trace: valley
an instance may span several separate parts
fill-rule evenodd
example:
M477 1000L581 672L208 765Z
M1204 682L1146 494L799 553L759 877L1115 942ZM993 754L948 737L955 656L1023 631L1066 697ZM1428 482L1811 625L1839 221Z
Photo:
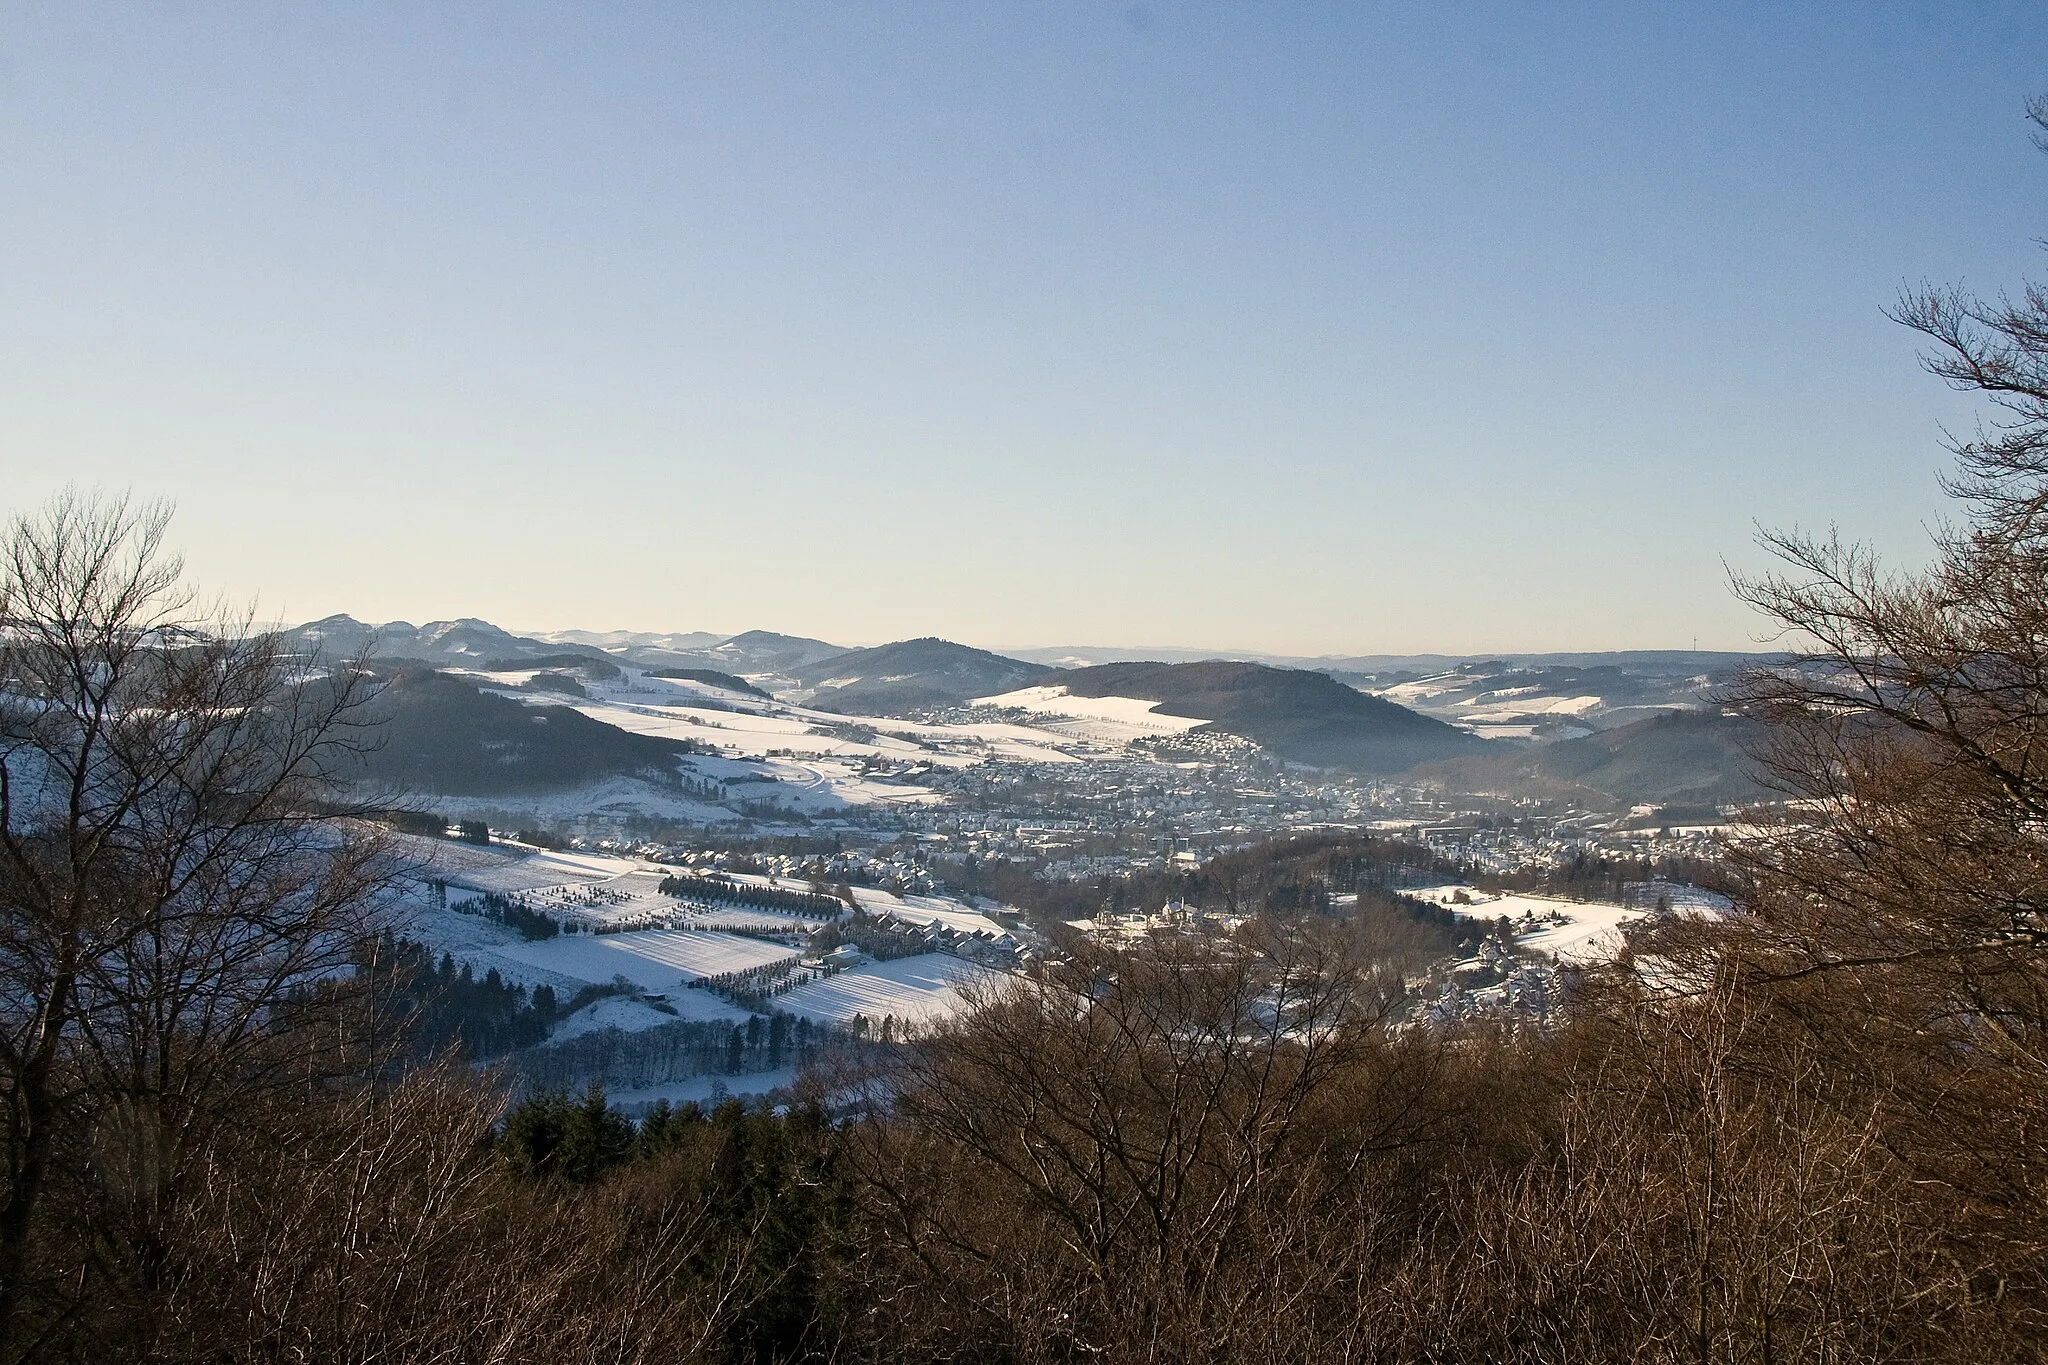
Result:
M928 638L857 650L762 630L734 636L565 631L519 636L477 620L377 627L333 617L292 633L319 668L367 668L380 686L388 740L364 759L356 789L403 812L418 865L406 934L417 950L545 1015L543 1045L513 1055L533 1078L598 1076L630 1106L716 1084L731 1093L786 1087L796 1074L783 1050L760 1044L730 1059L702 1040L779 1018L828 1048L908 1035L957 1013L976 992L1087 944L1234 931L1251 913L1310 904L1339 917L1390 916L1417 940L1408 989L1431 1019L1505 1010L1543 1018L1558 996L1555 972L1620 951L1624 929L1672 904L1726 904L1685 879L1707 865L1741 807L1766 795L1745 776L1737 726L1711 705L1710 686L1738 661L1686 657L1340 661L1369 669L1236 659L1039 663Z

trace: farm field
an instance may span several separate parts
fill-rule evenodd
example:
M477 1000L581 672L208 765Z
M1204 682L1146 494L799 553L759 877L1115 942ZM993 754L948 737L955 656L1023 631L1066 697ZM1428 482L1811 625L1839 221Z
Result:
M564 935L543 941L510 943L497 948L493 955L587 982L603 984L621 975L646 991L672 993L687 980L745 970L798 956L796 950L756 939L714 931L648 930L599 935Z
M1157 709L1160 703L1131 697L1072 697L1062 685L1026 687L1006 694L976 699L976 704L1024 711L1033 715L1038 725L1058 735L1112 745L1128 744L1135 739L1183 733L1209 723L1202 719L1161 714Z
M883 916L922 927L936 924L963 934L986 934L992 937L1005 935L1006 931L991 918L956 901L940 897L913 895L898 896L874 888L856 887L853 891L861 909L872 915Z
M1621 946L1620 929L1648 913L1640 908L1600 902L1588 902L1524 894L1493 894L1463 884L1405 890L1401 893L1446 908L1463 917L1486 920L1532 918L1538 927L1515 938L1517 946L1567 962L1597 962L1611 959ZM1462 893L1470 903L1459 903L1455 898ZM1548 922L1561 916L1563 923Z
M994 982L998 975L949 955L933 953L864 965L811 983L776 997L776 1008L822 1022L846 1024L859 1014L876 1023L892 1015L900 1025L927 1023L956 1012L966 1005L961 988L976 982Z

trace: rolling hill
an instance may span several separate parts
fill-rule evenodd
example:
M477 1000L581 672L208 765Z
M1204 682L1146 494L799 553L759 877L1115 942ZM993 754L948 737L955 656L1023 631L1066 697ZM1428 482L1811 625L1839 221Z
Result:
M379 671L384 685L374 709L383 724L375 748L341 767L338 778L399 792L459 796L497 796L561 790L613 776L675 776L678 757L700 750L689 742L628 733L562 705L530 705L481 689L473 682L412 663Z
M1542 657L1467 661L1445 669L1391 668L1369 672L1332 671L1339 680L1491 738L1569 739L1638 721L1666 712L1699 710L1733 682L1740 669L1769 656L1646 651L1629 654Z
M652 678L672 678L699 682L765 701L773 701L772 695L742 678L718 670L698 668L668 667L647 669L645 676Z
M956 704L978 696L1006 692L1044 679L1055 670L933 637L928 637L842 653L795 670L795 678L808 692L806 704L816 709L868 715L892 715L914 708Z
M710 666L729 673L744 675L782 674L794 678L808 665L847 652L843 646L805 637L795 637L753 629L696 652Z
M564 661L608 660L604 651L594 647L518 636L482 620L471 618L433 622L419 627L401 620L373 626L341 613L283 631L284 638L331 662L364 654L387 659L399 658L472 668L535 666L545 659L553 666L563 666Z
M579 630L537 632L537 637L550 642L585 645L619 655L636 649L672 653L694 653L723 642L728 636L713 632L640 632L625 630L598 632Z
M1307 764L1376 773L1399 772L1420 763L1483 751L1485 743L1443 722L1353 689L1320 672L1276 668L1250 662L1212 661L1189 663L1117 663L1060 673L1043 680L1064 686L1070 695L1086 697L1126 696L1155 701L1162 714L1208 720L1218 729L1253 740L1280 757Z
M1578 801L1589 806L1621 809L1643 804L1707 808L1775 797L1756 780L1746 747L1763 737L1758 723L1716 711L1674 711L1587 736L1503 753L1461 758L1431 766L1413 775L1436 779L1455 791Z

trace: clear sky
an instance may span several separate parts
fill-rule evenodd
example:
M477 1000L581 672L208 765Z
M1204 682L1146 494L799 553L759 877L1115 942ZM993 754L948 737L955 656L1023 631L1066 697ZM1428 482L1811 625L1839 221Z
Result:
M1969 424L1974 409L1916 370L1914 339L1882 316L1903 285L1931 279L1997 290L2047 270L2048 159L2030 145L2023 101L2048 89L2048 11L2030 4L945 3L82 5L0 3L0 503L26 508L67 482L173 498L194 577L283 618L481 616L516 628L775 629L859 643L933 633L988 646L1170 643L1298 653L1745 646L1757 626L1727 594L1725 564L1755 566L1754 526L1835 523L1910 563L1939 515L1940 424Z

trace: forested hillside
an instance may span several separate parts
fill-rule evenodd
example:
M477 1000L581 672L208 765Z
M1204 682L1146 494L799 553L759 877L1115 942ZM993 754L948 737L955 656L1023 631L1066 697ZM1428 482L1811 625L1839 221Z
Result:
M1764 800L1776 795L1762 783L1753 750L1765 736L1756 722L1715 710L1671 712L1583 737L1489 755L1460 758L1428 766L1414 775L1460 791L1574 801L1591 806L1624 809L1641 804L1702 808Z
M422 666L400 666L378 672L383 687L374 706L378 726L373 747L349 759L340 773L351 780L409 792L478 797L557 790L610 777L650 774L673 778L679 756L700 750L690 742L630 734L590 718L567 706L526 704L480 689L474 682Z
M800 683L813 690L808 704L818 709L860 714L889 715L929 706L944 706L1025 686L1053 672L1045 666L1027 663L941 639L928 637L843 653L808 664L795 672Z

